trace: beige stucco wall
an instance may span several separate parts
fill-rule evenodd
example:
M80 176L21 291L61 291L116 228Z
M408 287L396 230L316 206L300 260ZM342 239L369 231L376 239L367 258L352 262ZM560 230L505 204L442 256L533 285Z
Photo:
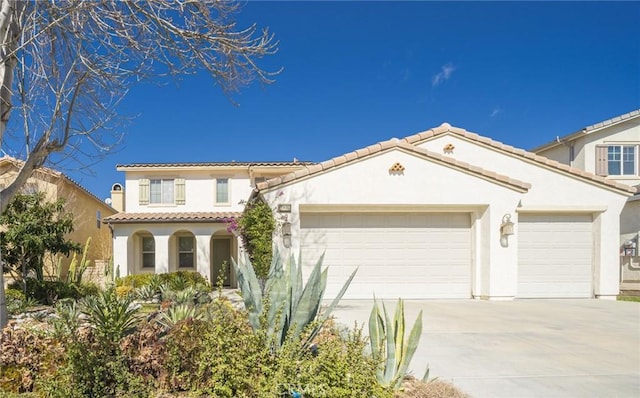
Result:
M88 237L92 237L88 258L93 266L98 261L108 261L111 256L111 233L107 226L97 221L97 214L98 210L102 218L115 214L115 210L78 186L59 176L44 172L36 172L28 179L27 184L35 184L40 192L44 192L47 199L52 201L63 197L66 201L66 211L73 213L74 231L68 234L68 238L84 246ZM17 171L14 167L5 165L0 176L0 183L6 186L14 180ZM48 258L46 262L45 274L54 275L53 265L57 263L56 259ZM63 274L65 274L73 255L63 258ZM82 258L80 253L78 259Z
M575 159L572 166L595 174L596 147L599 145L613 145L618 144L622 145L627 144L640 145L640 116L633 119L590 132L570 142L553 147L545 150L539 151L538 154L569 165L569 145L573 145L575 149ZM636 175L634 176L608 176L608 178L630 185L636 185L640 184L640 176Z

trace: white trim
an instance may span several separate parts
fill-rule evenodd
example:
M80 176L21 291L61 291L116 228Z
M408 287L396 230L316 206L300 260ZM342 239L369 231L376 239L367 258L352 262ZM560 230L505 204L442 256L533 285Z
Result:
M301 204L297 206L300 213L335 213L339 212L352 213L395 213L428 212L471 212L485 209L489 206L488 204L464 205L454 205L450 204L436 205L404 204L308 204Z
M516 213L601 213L607 210L607 206L582 206L578 205L568 206L537 206L524 206L516 208Z

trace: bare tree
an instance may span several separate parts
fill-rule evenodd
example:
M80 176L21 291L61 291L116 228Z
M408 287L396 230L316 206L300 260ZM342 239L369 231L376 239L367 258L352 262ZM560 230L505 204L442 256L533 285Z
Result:
M26 161L13 182L0 193L0 213L36 169L53 159L64 164L75 162L85 165L110 152L122 139L117 108L131 87L139 82L207 71L227 96L254 81L268 85L279 71L267 72L256 63L263 57L275 53L278 44L267 30L259 30L256 25L240 28L234 19L240 8L239 2L215 0L85 1L81 0L39 1L0 0L0 143L3 149L10 148ZM2 272L0 272L0 326L6 325Z

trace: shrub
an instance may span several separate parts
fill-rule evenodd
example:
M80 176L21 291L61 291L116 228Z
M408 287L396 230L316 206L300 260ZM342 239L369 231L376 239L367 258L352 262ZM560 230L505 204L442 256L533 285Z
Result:
M305 348L299 342L287 341L280 351L274 369L274 374L269 378L270 384L267 391L273 395L282 396L289 395L295 391L306 397L366 397L389 398L393 397L393 391L389 388L379 384L376 377L378 363L364 351L367 344L360 328L342 333L332 326L329 330L325 330L316 341L317 350L312 351Z
M137 288L148 285L155 274L150 274L144 273L146 274L134 274L128 275L124 277L116 279L116 287L125 286L129 286L133 288Z
M135 294L135 289L133 286L127 285L121 285L123 286L118 286L115 288L115 292L118 298L124 298L132 296Z
M243 245L247 251L252 265L258 278L263 280L267 277L272 260L273 251L272 247L273 243L273 235L276 228L276 222L273 216L272 210L266 202L258 197L254 201L247 203L242 216L239 220L237 225L242 241Z
M65 299L72 299L76 300L86 296L95 295L101 290L95 283L86 283L78 284L56 280L55 281L39 280L35 278L26 278L26 299L32 299L43 305L54 305L57 301ZM7 291L18 291L22 293L22 283L19 281L14 281L9 286Z
M7 289L5 292L6 303L7 305L7 310L9 314L16 314L22 312L25 308L25 297L24 293L20 290L12 289Z
M252 331L245 314L235 309L226 300L214 300L206 309L211 321L203 321L191 318L177 323L167 336L165 366L167 373L166 383L172 391L191 390L199 394L218 397L254 396L265 396L257 392L261 385L265 385L266 367L269 356L268 348Z
M161 285L168 285L171 290L182 290L189 287L197 288L199 290L212 291L211 286L207 279L197 272L187 271L179 271L175 272L162 274L138 274L128 275L122 278L116 279L116 287L125 286L129 286L135 289L145 286L151 286L159 292Z
M56 372L63 359L63 352L59 343L55 340L36 330L26 329L17 329L5 328L0 333L0 391L19 393L32 391L38 379L48 377Z

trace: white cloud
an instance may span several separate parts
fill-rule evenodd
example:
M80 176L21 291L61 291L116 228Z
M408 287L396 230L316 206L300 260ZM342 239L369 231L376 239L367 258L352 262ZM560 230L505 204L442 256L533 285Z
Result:
M503 113L503 109L498 106L495 106L490 114L490 117L493 118L502 113Z
M441 68L441 72L440 72L433 76L432 81L432 86L436 86L449 79L454 71L456 70L456 67L449 63L444 65Z

